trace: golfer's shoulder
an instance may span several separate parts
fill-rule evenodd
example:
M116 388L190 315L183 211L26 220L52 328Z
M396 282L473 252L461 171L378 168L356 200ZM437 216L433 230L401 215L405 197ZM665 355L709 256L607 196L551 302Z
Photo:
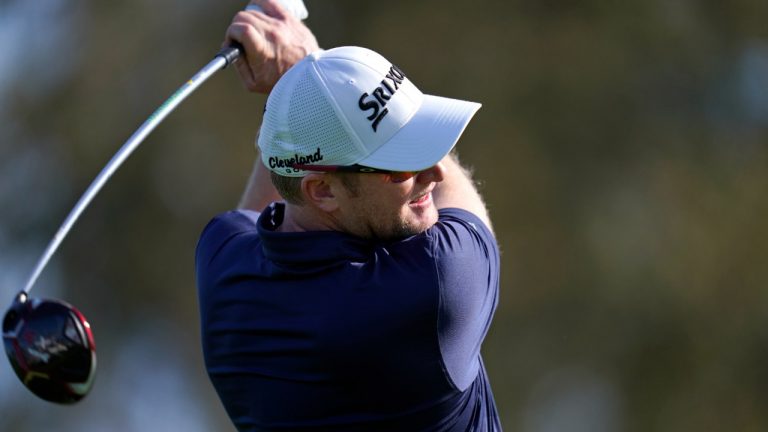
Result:
M202 231L201 238L208 237L219 237L223 235L229 235L244 232L255 231L257 226L260 213L255 211L239 209L221 213L211 219Z
M436 236L445 238L448 240L454 239L458 241L475 241L496 246L496 241L493 232L479 216L467 210L459 208L444 208L439 210L439 214L438 223L434 225L431 229Z
M196 248L198 257L202 255L213 255L232 239L240 235L247 233L257 233L257 223L260 213L249 210L234 210L222 213L216 216L206 225L201 234Z
M432 254L438 261L446 265L465 263L476 260L480 262L496 261L499 254L497 243L493 234L481 218L469 211L457 208L447 208L439 210L439 221L430 229L428 235L433 243Z

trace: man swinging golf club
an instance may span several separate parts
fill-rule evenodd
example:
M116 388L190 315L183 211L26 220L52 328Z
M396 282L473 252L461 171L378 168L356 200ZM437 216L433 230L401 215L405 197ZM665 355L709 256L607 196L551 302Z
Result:
M203 231L196 252L196 266L204 355L208 374L233 423L242 431L500 431L501 427L480 350L498 300L499 254L487 211L471 179L451 151L480 104L422 94L403 70L374 51L353 46L320 51L312 33L274 0L252 1L264 11L239 11L228 29L225 44L241 43L246 55L235 65L248 90L270 93L257 140L260 155L238 209L215 217Z

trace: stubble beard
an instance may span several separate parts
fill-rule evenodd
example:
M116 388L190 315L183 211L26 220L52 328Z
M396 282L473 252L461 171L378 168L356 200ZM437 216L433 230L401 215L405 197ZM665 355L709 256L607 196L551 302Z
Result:
M395 241L400 240L423 233L435 224L437 219L436 215L437 211L433 206L429 211L435 213L434 217L430 214L429 222L421 223L421 219L411 219L398 217L395 222L391 224L391 226L386 228L382 227L378 230L380 240Z

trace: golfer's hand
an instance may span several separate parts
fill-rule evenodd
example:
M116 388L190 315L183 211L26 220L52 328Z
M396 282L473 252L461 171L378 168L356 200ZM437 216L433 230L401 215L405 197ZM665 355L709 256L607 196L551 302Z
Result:
M228 46L234 41L240 42L245 51L245 58L241 58L235 65L243 83L250 92L268 93L274 86L280 77L293 65L310 53L319 49L316 39L309 29L275 0L253 0L249 3L259 5L265 13L253 11L241 11L237 13L227 30L223 46Z

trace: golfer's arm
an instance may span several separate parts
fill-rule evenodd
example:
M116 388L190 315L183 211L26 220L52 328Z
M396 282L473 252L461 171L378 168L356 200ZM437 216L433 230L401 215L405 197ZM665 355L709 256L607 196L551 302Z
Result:
M443 181L437 184L433 192L433 199L438 209L447 208L458 208L466 210L476 215L492 230L490 218L484 202L481 196L477 190L470 171L461 166L456 156L452 152L440 162L444 169Z
M269 170L264 166L259 155L257 155L252 172L238 206L239 209L247 209L261 212L268 205L272 202L283 200L271 182Z

